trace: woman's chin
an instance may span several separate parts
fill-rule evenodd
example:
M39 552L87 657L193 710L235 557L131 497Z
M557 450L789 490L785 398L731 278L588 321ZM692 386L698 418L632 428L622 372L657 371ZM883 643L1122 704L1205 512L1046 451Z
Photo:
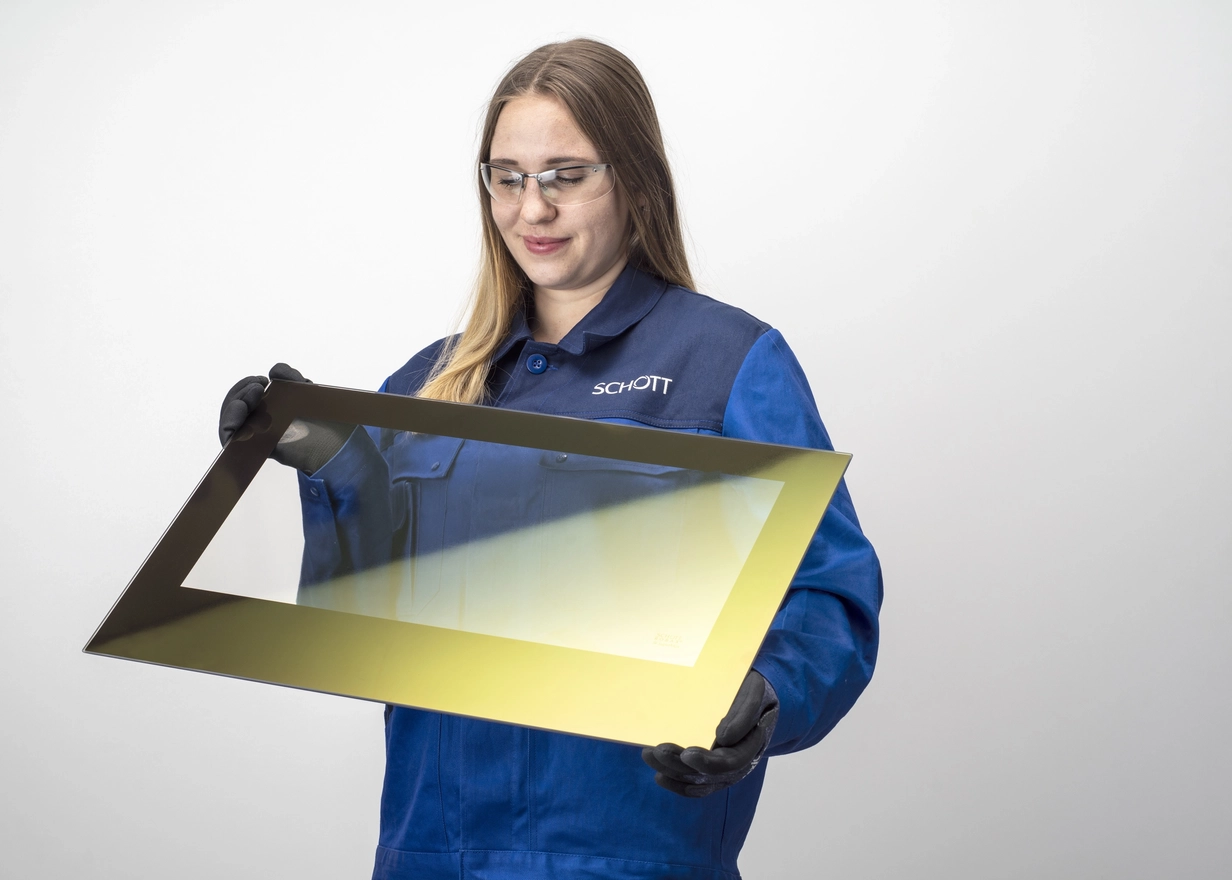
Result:
M548 271L543 271L542 267L531 267L532 271L528 271L527 275L536 289L553 290L571 290L583 286L568 272L558 271L554 272Z

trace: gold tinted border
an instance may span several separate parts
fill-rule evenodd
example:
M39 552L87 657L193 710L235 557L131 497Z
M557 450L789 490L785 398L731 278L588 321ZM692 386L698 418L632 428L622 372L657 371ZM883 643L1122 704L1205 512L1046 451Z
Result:
M359 698L638 744L711 745L716 724L726 712L761 643L791 579L851 458L846 454L307 384L273 381L249 423L257 429L245 440L233 439L221 453L85 647L86 652ZM325 420L782 481L783 488L694 666L688 667L186 588L181 585L293 419Z

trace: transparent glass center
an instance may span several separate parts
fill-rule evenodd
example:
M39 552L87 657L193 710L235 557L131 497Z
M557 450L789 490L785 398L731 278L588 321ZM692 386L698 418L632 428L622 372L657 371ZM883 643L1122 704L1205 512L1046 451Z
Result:
M187 587L665 663L693 666L783 487L777 481L384 429L362 428L311 478L272 460L266 463L185 581Z

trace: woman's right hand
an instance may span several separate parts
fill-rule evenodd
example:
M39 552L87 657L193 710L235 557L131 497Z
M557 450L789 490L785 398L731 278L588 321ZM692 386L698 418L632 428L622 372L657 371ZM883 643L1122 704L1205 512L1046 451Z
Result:
M261 399L270 380L264 376L248 376L236 383L226 395L221 408L218 431L221 445L225 447L230 439L243 427Z
M270 456L280 463L303 471L311 475L333 457L354 431L356 426L333 422L298 420L292 422ZM236 383L226 395L220 412L219 437L223 445L238 434L241 440L251 436L251 427L245 426L258 405L271 379L312 384L297 370L281 362L271 367L268 378L261 376L248 376Z
M271 379L298 382L308 382L300 372L284 363L280 362L271 367L268 378L264 376L248 376L236 383L227 394L221 407L219 425L219 438L224 447L230 439L241 430L259 403Z

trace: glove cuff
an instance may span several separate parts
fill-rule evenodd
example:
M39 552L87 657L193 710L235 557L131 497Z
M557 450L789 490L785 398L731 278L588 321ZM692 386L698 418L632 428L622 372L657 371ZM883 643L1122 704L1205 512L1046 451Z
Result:
M326 464L340 450L356 429L356 425L334 422L295 420L280 440L271 455L273 459L284 465L298 469L310 476Z

